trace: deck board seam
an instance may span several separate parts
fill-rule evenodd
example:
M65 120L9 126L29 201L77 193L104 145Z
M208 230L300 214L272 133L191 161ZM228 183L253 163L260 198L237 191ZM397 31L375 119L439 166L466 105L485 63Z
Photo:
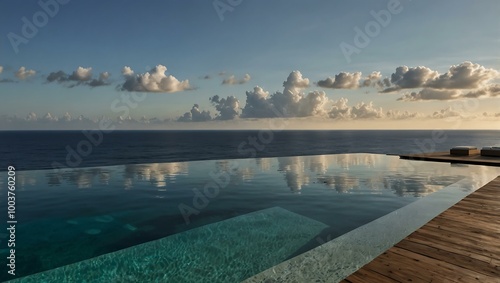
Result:
M445 211L431 220L354 273L359 275L346 277L347 282L367 282L363 279L357 280L361 274L377 274L399 282L406 282L411 279L429 282L437 281L456 282L500 282L500 243L496 240L500 238L500 208L500 176L498 176ZM419 268L423 269L421 274L414 271Z

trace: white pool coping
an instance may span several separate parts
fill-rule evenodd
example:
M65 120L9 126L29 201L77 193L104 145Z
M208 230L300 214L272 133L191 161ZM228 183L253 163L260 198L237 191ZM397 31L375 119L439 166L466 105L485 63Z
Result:
M500 174L500 168L495 169L491 168L487 174L475 174L432 194L349 232L322 245L242 281L246 283L295 282L338 282L347 277L399 242L437 216L470 194L483 186L495 178Z

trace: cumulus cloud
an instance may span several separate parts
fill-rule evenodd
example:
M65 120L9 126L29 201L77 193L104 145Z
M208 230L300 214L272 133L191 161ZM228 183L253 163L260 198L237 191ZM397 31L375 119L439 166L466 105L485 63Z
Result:
M326 114L325 106L330 102L324 91L312 91L306 95L301 98L298 102L298 108L296 114L297 117L318 116L325 116Z
M430 81L436 79L439 75L437 71L434 71L429 68L423 66L415 67L400 66L396 68L396 72L391 75L391 80L392 86L385 89L381 92L393 92L401 89L416 88L422 87L426 85Z
M385 115L386 118L396 120L401 120L414 118L423 117L422 113L405 111L393 110L388 110Z
M52 122L56 122L60 119L58 117L54 116L53 116L50 112L45 115L44 116L41 120L43 121Z
M480 65L467 61L458 65L454 65L450 67L449 71L443 74L431 81L427 83L427 87L430 87L440 89L473 89L481 87L486 83L491 80L499 77L499 72L493 69L488 69Z
M92 73L92 68L90 67L85 68L80 66L74 71L70 74L68 74L63 71L52 72L48 75L46 80L50 83L53 82L64 83L66 86L71 88L76 86L83 85L94 87L109 85L108 78L109 80L110 75L108 72L104 72L100 73L99 77L94 79Z
M150 71L143 74L134 75L133 70L129 67L123 67L122 73L125 77L126 81L119 87L123 91L154 92L163 93L172 93L192 89L188 80L180 81L172 75L166 75L167 67L162 65L158 65Z
M127 66L124 66L122 69L122 74L125 76L132 76L134 75L134 71L130 68L132 67Z
M68 122L72 120L72 117L70 113L69 112L65 112L63 116L61 118L62 121L64 121Z
M338 100L333 102L333 104L328 114L330 118L337 119L347 119L351 118L351 115L350 108L348 105L348 99L346 98L341 98Z
M343 89L354 89L359 87L359 82L361 78L361 72L350 73L348 72L342 72L338 74L333 78L331 77L326 78L328 79L318 81L317 85L324 88Z
M246 104L242 111L242 117L247 118L261 118L284 117L296 117L319 116L326 115L325 106L329 101L326 95L323 91L314 91L307 94L307 95L300 92L309 86L309 79L303 77L299 71L292 71L287 79L283 84L284 92L276 92L271 95L266 91L260 87L256 87L251 91L246 91Z
M500 96L500 84L492 84L473 91L468 92L463 96L469 98L490 97L493 97Z
M82 67L78 67L77 70L73 71L73 72L68 78L68 80L74 81L81 82L89 81L91 79L92 75L92 68L90 67L86 68Z
M217 94L209 99L219 113L216 115L215 119L220 120L230 120L234 119L239 116L240 105L239 101L236 97L232 96L228 96L227 98L220 98Z
M229 85L244 84L250 81L251 77L249 74L245 74L243 78L241 79L236 79L234 75L232 75L229 77L223 80L222 84L225 85Z
M441 90L435 89L425 88L418 92L405 93L402 97L398 98L398 101L415 101L436 100L451 100L456 99L461 97L461 92L457 90Z
M16 77L21 80L25 80L30 77L35 75L36 73L36 71L34 70L28 70L23 66L19 68L19 69L15 74Z
M177 119L177 121L184 122L200 122L213 120L209 111L201 111L198 104L194 104L192 108L189 112L187 112L182 116Z
M88 83L89 86L94 87L109 85L108 78L109 80L110 74L107 72L102 72L104 73L100 73L99 78L95 79L93 79L90 81Z
M362 85L363 87L378 86L383 86L382 76L381 72L375 71L374 71L365 78L364 79ZM387 80L388 82L388 79Z
M280 114L275 110L273 105L269 97L269 93L262 88L257 86L251 91L246 91L246 102L245 106L242 111L242 118L264 118L275 117Z
M51 72L47 77L47 82L64 82L68 80L68 76L65 72L61 71L56 71L58 72Z
M33 112L31 112L27 115L26 120L27 121L35 121L39 120L37 118L37 114Z
M408 101L425 100L447 100L468 97L495 96L497 91L496 85L487 86L489 81L499 78L500 73L496 70L467 61L460 64L451 66L447 72L441 75L437 72L423 66L412 68L405 66L397 67L396 72L391 75L390 86L383 84L386 88L380 92L384 93L393 92L403 89L425 88L419 92L415 92L405 95L402 100ZM476 89L466 94L459 94L458 90Z
M386 117L381 107L377 108L373 105L373 102L366 103L362 102L354 106L350 107L348 104L348 98L341 98L333 103L332 107L328 113L329 117L333 119L370 119L381 118Z
M306 88L309 87L309 79L307 78L303 78L303 77L300 71L292 71L287 78L287 80L283 82L284 92L286 94L299 95L301 90Z
M431 118L440 119L455 117L463 117L461 112L453 109L452 107L448 107L446 108L435 112L430 116Z

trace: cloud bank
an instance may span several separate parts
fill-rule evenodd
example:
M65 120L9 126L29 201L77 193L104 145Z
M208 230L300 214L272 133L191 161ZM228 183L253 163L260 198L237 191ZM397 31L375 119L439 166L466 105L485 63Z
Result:
M309 79L303 77L300 71L292 71L283 83L284 88L283 92L276 92L271 95L259 86L254 87L253 91L246 91L246 104L242 111L242 118L261 118L284 117L297 117L320 116L326 114L324 107L328 102L327 94L322 91L315 91L305 94L301 92L305 88L309 87L310 83Z
M337 89L355 89L359 87L359 82L361 78L362 72L350 73L346 72L342 72L338 74L333 78L329 77L324 80L321 80L317 82L318 87Z
M380 92L385 93L396 92L405 89L411 89L422 88L421 90L403 94L398 100L403 101L447 100L484 97L493 97L498 96L499 89L497 84L492 84L491 81L499 78L500 73L496 69L486 68L478 64L467 61L460 64L451 66L448 71L442 74L423 66L411 68L404 66L398 67L395 72L391 76L391 84Z
M189 112L187 112L182 116L177 119L177 121L182 122L201 122L213 120L209 111L201 111L198 104L194 104L192 108Z

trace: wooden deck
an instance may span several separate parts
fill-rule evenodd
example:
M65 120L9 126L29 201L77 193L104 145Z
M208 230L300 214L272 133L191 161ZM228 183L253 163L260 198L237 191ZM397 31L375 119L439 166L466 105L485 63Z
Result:
M435 218L384 253L342 281L343 282L473 282L500 282L500 176L462 200Z
M500 157L496 157L482 156L479 154L468 156L453 156L448 152L436 152L434 153L410 154L403 155L399 155L401 159L420 160L427 161L444 162L455 163L472 164L477 165L500 166Z

